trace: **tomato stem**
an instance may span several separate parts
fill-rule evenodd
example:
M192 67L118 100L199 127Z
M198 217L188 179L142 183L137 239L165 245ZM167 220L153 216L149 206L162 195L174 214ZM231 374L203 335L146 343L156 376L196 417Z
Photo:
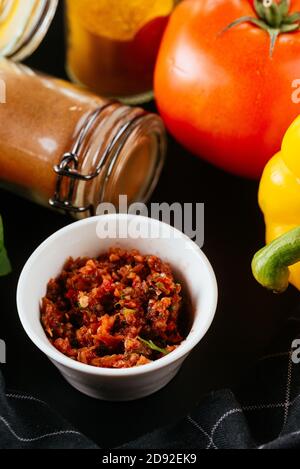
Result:
M277 2L274 0L254 0L254 10L257 16L256 17L248 16L244 16L237 19L228 25L223 32L224 32L243 23L250 23L260 28L268 33L270 38L270 50L269 48L270 57L272 57L277 39L280 34L294 32L300 30L300 12L289 13L290 7L290 0L280 0Z

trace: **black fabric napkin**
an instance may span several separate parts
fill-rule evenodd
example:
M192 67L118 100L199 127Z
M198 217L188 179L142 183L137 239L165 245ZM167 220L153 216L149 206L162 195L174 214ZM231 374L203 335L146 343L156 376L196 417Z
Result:
M287 333L281 338L274 351L260 360L255 371L243 388L235 393L229 390L213 392L205 398L193 412L175 425L160 429L137 440L123 446L122 449L237 449L285 449L300 448L300 364L294 363L297 354L292 346L292 339L300 328L300 318L290 319ZM5 449L38 448L97 449L97 445L73 428L58 415L50 409L48 405L36 397L17 392L6 391L3 377L0 372L0 448Z

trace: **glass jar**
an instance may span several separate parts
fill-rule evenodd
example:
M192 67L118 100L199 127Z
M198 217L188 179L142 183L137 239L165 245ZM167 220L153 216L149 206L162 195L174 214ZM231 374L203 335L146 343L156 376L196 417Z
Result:
M144 102L152 98L153 78L154 67L161 39L170 14L178 0L66 0L67 36L67 71L71 80L87 87L103 96L113 97L132 104Z
M47 32L56 11L58 0L0 0L0 55L15 60L21 60L30 55L38 46Z
M98 204L103 201L118 204L119 195L128 195L128 203L147 200L156 184L163 165L165 152L165 133L163 123L157 115L147 113L139 108L133 108L98 97L67 82L37 73L26 67L1 58L0 63L0 77L6 88L6 104L0 104L0 178L6 185L40 203L45 204L70 212L78 219L94 214Z

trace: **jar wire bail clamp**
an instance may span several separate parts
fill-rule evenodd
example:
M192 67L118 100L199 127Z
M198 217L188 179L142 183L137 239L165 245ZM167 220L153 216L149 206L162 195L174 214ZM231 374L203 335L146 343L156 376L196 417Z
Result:
M113 158L111 167L115 162L116 158L120 153L127 139L130 135L132 127L142 118L148 113L141 108L140 113L122 125L112 140L103 153L97 166L94 172L87 174L83 174L79 172L79 157L80 151L90 130L101 113L114 104L116 104L116 101L110 101L110 102L98 108L87 117L86 121L80 131L71 151L64 153L59 164L54 166L54 171L57 175L56 186L54 196L49 201L50 206L69 213L80 213L89 212L91 216L95 215L95 207L91 204L84 206L76 206L73 204L75 188L75 183L77 180L88 182L96 178L101 172L111 155L117 155ZM63 193L63 182L66 177L69 181L69 185L66 197Z

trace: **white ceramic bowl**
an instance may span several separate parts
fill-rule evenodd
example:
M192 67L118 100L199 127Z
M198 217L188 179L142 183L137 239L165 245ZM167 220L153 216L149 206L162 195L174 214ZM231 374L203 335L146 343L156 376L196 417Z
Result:
M156 392L172 380L189 354L207 332L213 320L217 303L217 286L215 276L210 263L198 246L182 233L168 225L153 219L132 215L105 215L82 220L70 225L53 234L34 252L26 264L20 277L17 292L17 303L20 319L27 334L37 347L46 354L70 384L83 393L95 398L113 401L124 401L138 399ZM48 281L59 274L67 257L96 256L113 246L138 249L144 254L153 254L170 263L179 280L184 283L190 302L193 316L191 330L185 341L172 353L150 364L128 369L108 369L93 367L73 360L62 354L50 343L45 334L40 321L40 300L45 294ZM132 233L138 224L143 236ZM116 223L119 227L121 232L115 233Z

